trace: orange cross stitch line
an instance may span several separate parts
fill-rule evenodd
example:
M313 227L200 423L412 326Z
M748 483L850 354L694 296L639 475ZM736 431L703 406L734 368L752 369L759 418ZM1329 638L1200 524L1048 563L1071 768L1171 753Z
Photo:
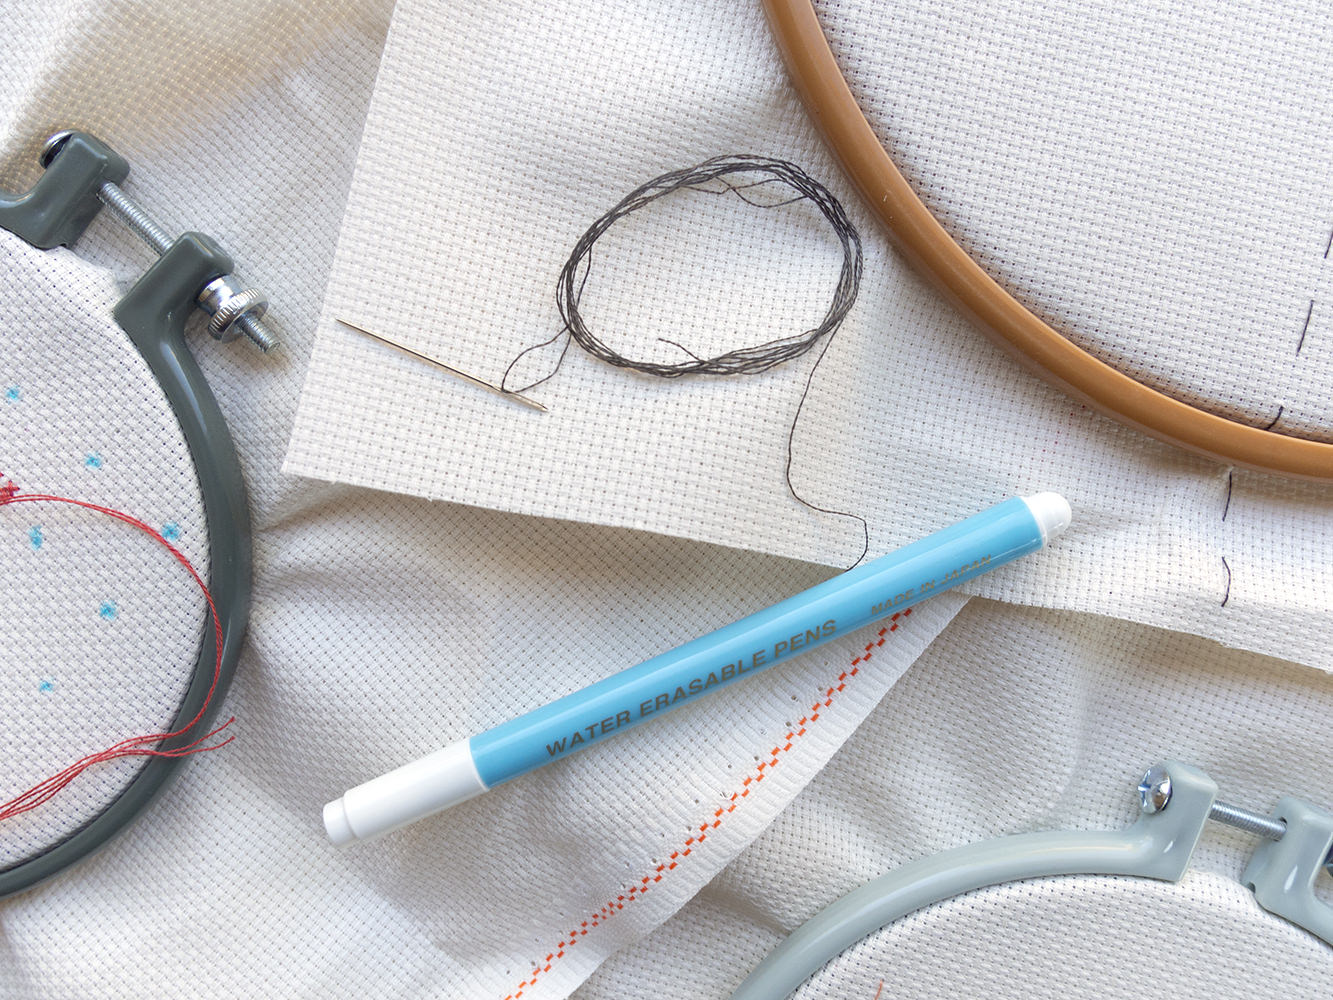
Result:
M625 906L644 895L674 869L722 823L778 764L783 755L792 749L798 739L806 734L809 725L819 719L820 710L830 706L837 694L845 689L849 680L859 674L859 666L871 658L876 650L885 644L888 635L898 629L900 619L911 615L911 607L891 616L887 625L878 631L877 636L824 693L771 750L766 760L761 761L734 792L675 850L662 862L563 936L562 940L540 962L534 963L532 974L505 996L504 1000L521 1000L526 990L535 985L571 947L587 936L591 931L623 910Z

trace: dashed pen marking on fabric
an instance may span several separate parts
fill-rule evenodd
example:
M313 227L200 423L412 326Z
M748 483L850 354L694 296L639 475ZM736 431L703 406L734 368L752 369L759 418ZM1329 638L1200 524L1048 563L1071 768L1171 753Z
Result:
M103 459L99 452L92 452L87 454L84 460L84 465L89 468L95 469L99 469L103 467Z
M35 552L41 549L44 541L44 536L40 525L34 525L29 530L28 535L31 548Z
M110 621L116 619L118 612L118 608L115 602L107 600L101 603L98 612L99 616L105 620Z
M54 680L49 678L44 678L40 683L38 687L38 691L43 694L48 694L54 690L55 684Z
M1228 469L1226 495L1221 520L1225 522L1228 514L1233 492L1234 478L1234 469ZM1229 598L1231 582L1231 570L1224 555L1222 558L1223 567L1226 573L1226 586L1224 595L1220 606L1225 607Z
M1301 352L1306 338L1312 315L1315 300L1311 298L1296 350L1297 357Z
M162 526L161 536L168 541L175 541L179 539L181 535L181 526L176 522L168 522Z
M7 402L14 403L19 401L21 397L21 392L19 386L15 385L11 385L6 389L4 398Z

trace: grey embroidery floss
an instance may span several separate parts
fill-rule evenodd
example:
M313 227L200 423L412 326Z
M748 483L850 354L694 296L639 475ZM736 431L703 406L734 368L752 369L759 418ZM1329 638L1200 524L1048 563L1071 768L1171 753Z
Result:
M574 247L558 278L556 300L564 326L553 336L524 350L509 363L499 385L504 392L525 393L553 377L559 370L572 343L607 364L661 378L677 378L689 375L733 376L758 374L805 355L823 341L819 354L805 382L788 434L785 476L791 495L810 510L857 519L861 524L865 542L858 564L868 550L868 524L856 514L821 507L800 497L791 479L795 431L816 371L836 333L857 298L863 266L862 241L840 202L826 187L789 161L753 155L722 155L692 167L663 174L636 188L590 226ZM588 326L578 307L591 270L594 244L615 222L667 195L684 189L711 194L732 194L756 208L772 209L807 200L822 213L840 244L844 256L832 299L820 323L801 333L727 351L713 357L700 357L675 341L666 341L688 356L675 364L633 360L611 349ZM530 353L554 343L562 337L566 340L550 373L516 390L507 384L516 365ZM759 201L746 193L778 185L793 193L777 201Z
M500 383L505 390L514 366L526 355L567 335L566 350L571 342L606 363L658 377L673 378L694 374L727 376L759 373L803 355L838 328L857 298L863 259L860 237L839 201L821 184L789 161L749 155L718 156L690 168L666 173L638 187L590 226L575 246L557 282L557 304L564 326L556 335L521 352L508 367ZM773 209L808 200L823 214L841 244L844 258L834 295L820 324L802 333L726 352L712 358L701 358L680 347L691 359L669 365L630 359L612 350L589 329L578 306L590 272L594 244L617 221L658 199L683 188L713 194L731 193L757 208ZM779 183L795 193L790 197L774 202L757 202L744 192ZM515 391L525 392L555 376L564 358L565 351L550 374ZM763 179L739 185L727 178L735 174L761 175ZM716 182L722 187L707 187Z

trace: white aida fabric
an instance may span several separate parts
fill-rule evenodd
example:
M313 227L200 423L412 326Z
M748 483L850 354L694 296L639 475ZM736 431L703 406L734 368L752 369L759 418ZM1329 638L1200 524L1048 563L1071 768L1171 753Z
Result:
M1209 641L1094 616L1019 609L974 599L825 769L762 836L683 910L642 944L613 958L575 995L581 1000L652 1000L668 996L726 997L783 937L836 898L902 864L960 846L1031 830L1122 829L1138 815L1136 783L1146 767L1172 757L1198 765L1218 783L1220 799L1264 813L1288 793L1325 806L1330 800L1333 747L1322 733L1333 702L1333 681L1323 673L1221 647ZM793 996L801 1000L887 997L1136 998L1153 995L1237 1000L1269 993L1311 1000L1326 996L1333 961L1327 944L1260 909L1238 879L1258 841L1224 826L1208 824L1182 883L1088 876L1003 884L923 909L870 937L813 976ZM1333 881L1321 875L1315 891L1333 906Z
M1300 929L1257 912L1252 895L1231 878L1191 872L1177 885L1128 878L1078 877L1010 883L957 897L907 917L842 953L791 995L796 1000L911 998L915 1000L953 1000L958 997L994 997L1000 1000L1064 1000L1071 997L1141 1000L1146 996L1167 995L1184 1000L1242 1000L1269 993L1310 1000L1327 996L1328 946ZM635 953L617 956L576 996L581 1000L650 1000L679 996L725 996L777 941L773 926L753 923L753 915L733 903L730 887L703 890L679 917ZM696 956L687 966L662 963L662 953Z
M756 377L662 379L611 367L572 347L559 373L531 393L551 409L545 414L477 388L337 324L343 318L494 384L521 352L561 331L554 293L561 268L586 227L642 182L722 153L753 153L790 159L832 188L860 228L866 255L860 297L817 371L792 441L792 482L811 504L866 517L875 555L1010 495L1057 489L1072 501L1076 520L1060 552L974 585L973 593L1148 622L1323 667L1333 667L1333 489L1231 470L1184 454L1094 414L1023 372L906 269L848 187L792 93L757 5L702 1L660 17L622 0L550 9L504 2L469 7L405 0L395 13L285 469L305 475L517 512L643 529L845 566L862 550L859 523L798 504L784 481L789 432L815 353ZM1326 249L1333 226L1327 183L1326 21L1296 3L1255 20L1246 9L1197 16L1190 8L1049 8L1022 0L970 7L926 2L911 8L837 5L827 15L855 80L919 188L967 243L1035 308L1128 371L1219 411L1259 424L1328 437L1333 403ZM842 255L825 221L807 206L756 209L733 196L679 191L616 223L596 245L581 307L587 324L623 355L674 362L806 331L827 307ZM560 342L522 359L515 386L551 372Z
M0 963L0 987L17 996L180 996L480 998L522 995L565 997L608 956L638 940L674 913L758 835L830 757L963 602L950 594L899 619L668 716L635 735L612 741L376 842L339 849L328 844L319 819L322 804L359 782L760 607L827 575L822 568L656 536L515 517L343 490L333 497L307 485L311 495L268 524L247 656L226 708L236 715L237 743L188 766L172 791L114 846L40 890L0 904L14 963ZM161 961L121 962L117 952L160 949ZM86 962L90 940L113 950L105 963Z
M332 849L318 811L347 786L826 578L828 567L658 534L544 519L313 481L280 472L324 301L391 9L378 0L359 4L5 6L0 51L0 186L15 191L32 182L41 137L72 124L101 135L132 162L127 188L167 227L214 234L269 297L284 349L266 358L241 343L219 348L195 325L190 340L230 422L247 475L256 532L255 604L245 653L223 712L236 715L236 743L192 762L140 822L93 859L0 906L0 995L26 1000L96 997L402 998L722 997L782 931L880 867L999 832L1126 821L1133 772L1167 754L1205 766L1236 801L1261 808L1286 791L1330 802L1327 673L1116 620L939 598L887 623L375 843ZM102 218L74 251L37 252L7 239L1 315L24 335L0 353L29 386L60 386L33 425L57 445L93 392L106 399L106 427L132 421L145 454L157 440L156 388L119 340L108 309L145 263L145 249ZM1274 962L1297 997L1328 975L1229 880L1246 841L1222 832L1198 861L1212 895L1156 896L1113 884L1053 902L1045 923L1077 917L1091 940L1142 941L1121 931L1128 912L1178 938L1221 926L1228 952ZM177 567L157 564L153 542L128 534L57 575L34 576L27 596L70 602L122 560L144 559L105 579L152 588L156 611L177 623L199 613ZM952 918L917 929L915 954L943 955L965 932L977 950L954 994L985 990L1037 917L1030 893L995 898L994 931ZM1107 482L1142 460L1174 470L1176 487L1138 500L1164 522L1145 537L1133 517L1084 520L1138 558L1139 546L1171 552L1197 467L1104 429L1124 449ZM903 453L897 502L918 512L875 538L879 549L980 506L966 491L941 506L946 463ZM1297 634L1319 551L1297 533L1266 572L1300 568L1275 594L1237 571L1232 596L1284 609L1273 630ZM153 481L115 487L100 498L191 533L181 449ZM627 128L612 155L626 160L607 187L615 196L679 160L668 113L650 129ZM735 59L770 59L758 15L746 6L705 18L717 52L698 77L700 87ZM824 225L712 198L707 223L757 243L789 226L828 239ZM1265 523L1277 495L1299 521L1321 501L1237 475L1224 530L1238 530L1247 508ZM613 112L603 92L567 113L569 173L601 186L607 158L586 154L583 134ZM709 426L746 462L765 445L743 422L786 429L767 391ZM443 424L409 384L439 386L408 365L380 405L388 422L408 397L441 450L482 431ZM36 628L5 581L0 591L0 675L32 699L10 647ZM30 445L25 425L3 422L0 470L45 475L60 451ZM569 231L550 243L554 270L603 201L553 188L544 199L567 214ZM755 312L822 307L828 288L786 290L784 278L748 301ZM29 342L46 324L108 347L101 366ZM694 117L736 115L710 134L764 151L768 133L726 101ZM148 704L153 669L107 656L105 684L126 681ZM1039 557L1066 576L1090 572L1076 533ZM860 989L888 976L884 960L854 953L836 974ZM22 701L0 736L23 747L49 734ZM1056 584L1017 566L994 585L1017 602ZM795 158L858 210L811 136ZM734 511L783 490L780 474L748 498L719 479L711 504ZM601 384L606 373L572 357L551 388ZM471 51L445 35L435 23L439 72L455 73ZM798 125L774 63L753 84ZM442 202L379 205L399 225L446 208ZM415 453L379 442L352 450L376 468ZM605 488L588 464L564 467L562 490ZM494 150L495 177L523 178L517 145ZM2 558L32 558L26 513L22 514ZM602 426L627 452L647 447L606 409ZM854 557L856 526L832 519L827 535ZM794 406L801 363L769 380ZM424 127L403 143L440 142L444 165L464 154ZM514 339L520 347L550 334L553 310ZM95 482L88 466L65 470L70 492ZM682 15L654 54L698 28ZM1069 984L1068 997L1103 997L1104 982ZM1014 476L991 480L995 498L1030 486ZM474 282L490 281L495 261L469 258ZM971 356L971 333L957 341L938 361ZM44 639L51 654L86 640L60 634ZM1206 499L1222 502L1225 479L1212 471ZM519 251L542 242L499 230ZM751 295L767 272L734 278ZM1058 792L1033 786L1034 760ZM808 269L805 251L785 263L794 276ZM1242 619L1260 623L1259 603L1244 603ZM553 12L522 15L533 33ZM829 475L858 466L834 454ZM1014 376L996 367L992 383L1012 387ZM1157 689L1162 718L1143 709Z

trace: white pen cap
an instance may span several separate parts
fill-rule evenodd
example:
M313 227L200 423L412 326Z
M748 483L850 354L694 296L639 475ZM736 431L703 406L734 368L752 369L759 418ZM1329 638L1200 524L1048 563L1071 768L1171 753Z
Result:
M487 790L475 767L468 740L462 740L349 790L339 799L324 805L323 818L328 837L336 845L373 838L471 798Z
M1069 503L1059 494L1052 492L1044 492L1031 496L1022 498L1041 530L1043 546L1051 539L1065 530L1071 522L1072 512Z

